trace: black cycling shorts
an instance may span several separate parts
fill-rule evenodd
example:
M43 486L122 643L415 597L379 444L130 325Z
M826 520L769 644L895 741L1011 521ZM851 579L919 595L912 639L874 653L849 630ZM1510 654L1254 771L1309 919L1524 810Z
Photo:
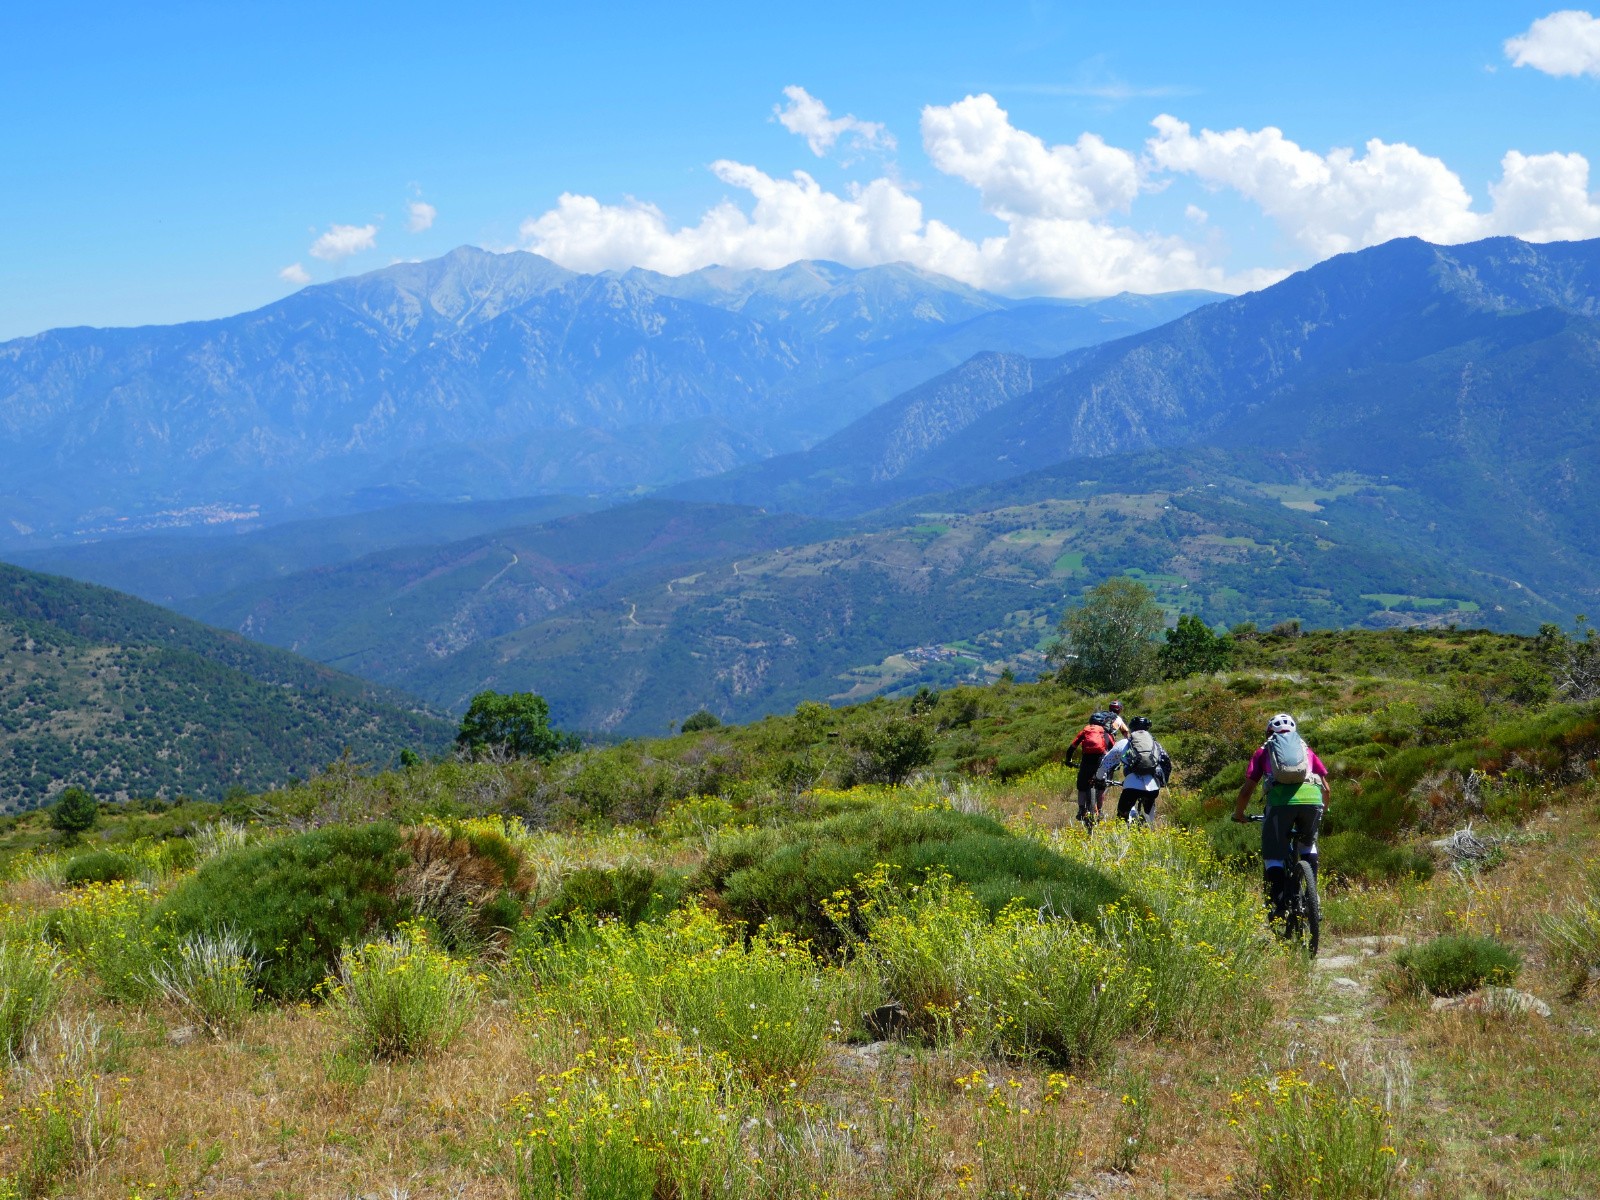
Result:
M1316 840L1324 810L1321 805L1307 804L1270 806L1266 807L1262 830L1262 852L1264 863L1275 862L1286 865L1290 862L1291 833L1304 854L1316 856Z
M1091 790L1094 786L1094 777L1104 756L1103 754L1084 752L1078 770L1076 789L1079 793Z
M1124 787L1119 795L1117 813L1118 820L1127 820L1137 803L1147 819L1152 818L1160 790L1143 791Z

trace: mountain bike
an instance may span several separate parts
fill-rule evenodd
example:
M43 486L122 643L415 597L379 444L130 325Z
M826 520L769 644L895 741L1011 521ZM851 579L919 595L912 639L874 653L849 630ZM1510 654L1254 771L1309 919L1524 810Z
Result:
M1084 826L1087 835L1092 836L1095 824L1102 819L1100 810L1100 806L1103 802L1102 794L1096 790L1091 792L1091 803L1089 807L1080 809L1076 819Z
M1110 785L1091 787L1091 806L1078 812L1076 818L1085 828L1086 835L1092 836L1095 824L1104 819L1102 811L1106 793ZM1078 765L1071 760L1067 760L1064 765L1070 768ZM1076 788L1073 793L1076 799Z
M1282 912L1272 911L1270 919L1276 926L1281 922L1279 933L1284 940L1305 949L1309 957L1315 957L1320 946L1321 906L1313 864L1302 856L1302 849L1297 835L1291 835L1290 845L1293 861L1286 904ZM1254 814L1249 819L1253 824L1265 821L1265 814Z
M1142 804L1136 799L1126 816L1117 818L1131 827L1137 826L1146 829L1154 828L1154 815L1150 812L1146 812ZM1122 797L1126 796L1128 790L1123 783L1117 782L1110 785L1121 789ZM1140 797L1145 794L1141 790Z

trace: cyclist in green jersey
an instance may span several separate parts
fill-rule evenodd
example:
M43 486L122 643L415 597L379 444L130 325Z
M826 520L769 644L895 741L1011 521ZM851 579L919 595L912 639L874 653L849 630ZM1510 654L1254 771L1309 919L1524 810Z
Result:
M1275 917L1281 915L1286 905L1291 845L1296 841L1302 848L1300 856L1315 874L1317 863L1317 835L1330 792L1325 765L1300 737L1293 716L1280 712L1269 721L1266 741L1253 754L1236 801L1233 821L1248 823L1246 811L1258 785L1265 784L1265 818L1262 824L1262 852L1266 891Z

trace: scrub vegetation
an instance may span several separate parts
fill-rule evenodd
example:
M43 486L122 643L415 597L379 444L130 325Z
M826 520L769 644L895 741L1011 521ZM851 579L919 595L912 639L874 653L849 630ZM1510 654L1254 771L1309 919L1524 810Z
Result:
M1313 634L1235 630L1223 670L1144 684L1120 698L1149 716L1180 767L1151 828L1077 825L1063 747L1102 700L1058 679L931 692L839 710L807 703L791 715L541 758L450 757L377 773L342 760L299 787L218 803L102 803L93 829L68 835L41 812L7 819L0 834L0 1028L7 1054L0 1099L0 1196L838 1197L1029 1196L1553 1197L1580 1194L1600 1172L1597 1015L1600 710L1560 692L1538 640L1465 632ZM1262 919L1255 832L1224 820L1266 714L1290 709L1335 776L1323 852L1326 932L1314 964L1281 946Z

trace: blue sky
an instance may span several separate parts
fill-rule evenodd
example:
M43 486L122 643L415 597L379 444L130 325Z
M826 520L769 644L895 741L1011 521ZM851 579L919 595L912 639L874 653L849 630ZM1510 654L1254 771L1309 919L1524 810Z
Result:
M1600 235L1600 23L1546 4L1345 5L1028 3L751 5L81 4L10 0L0 17L0 339L61 325L162 323L222 315L267 303L301 286L468 244L540 250L583 270L638 262L673 272L720 260L763 266L806 255L863 263L901 257L1012 294L1255 286L1333 253L1408 232L1448 242L1505 232L1543 239Z

